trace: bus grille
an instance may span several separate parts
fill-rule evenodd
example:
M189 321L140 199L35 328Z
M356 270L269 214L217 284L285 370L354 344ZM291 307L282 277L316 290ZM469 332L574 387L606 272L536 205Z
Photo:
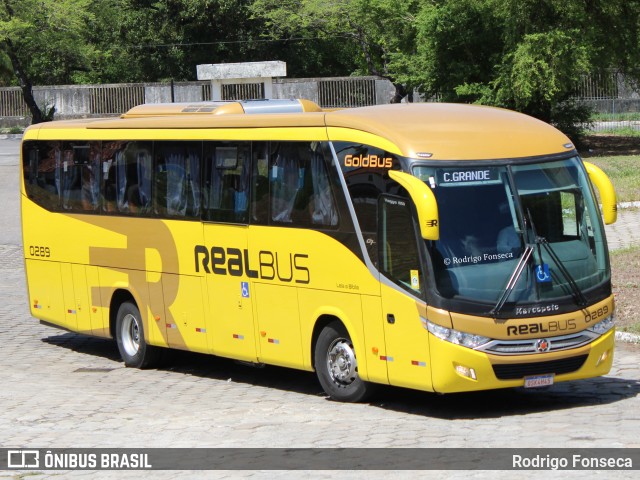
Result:
M494 372L497 378L501 380L508 380L519 379L527 376L543 374L553 374L558 375L573 372L581 368L586 360L588 356L587 354L568 358L543 362L512 364L503 364L493 365Z
M477 350L498 355L513 355L536 354L540 353L535 346L538 339L526 339L524 340L494 340L477 348ZM571 349L580 347L589 343L599 336L587 330L578 333L555 337L546 337L549 344L549 351L558 351Z

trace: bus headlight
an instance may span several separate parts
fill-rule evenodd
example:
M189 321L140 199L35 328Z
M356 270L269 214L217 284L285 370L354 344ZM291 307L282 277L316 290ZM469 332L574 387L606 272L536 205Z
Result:
M435 336L451 343L473 349L478 347L490 341L490 338L474 334L467 333L444 327L436 324L428 320L422 324L426 324L427 330Z
M588 330L599 335L602 335L610 330L614 327L615 323L615 315L613 314L601 321L592 326Z

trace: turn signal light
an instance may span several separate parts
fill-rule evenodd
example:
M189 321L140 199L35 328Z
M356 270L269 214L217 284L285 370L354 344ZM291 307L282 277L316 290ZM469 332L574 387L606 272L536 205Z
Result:
M609 356L611 351L609 350L607 350L601 354L596 363L596 367L606 361Z

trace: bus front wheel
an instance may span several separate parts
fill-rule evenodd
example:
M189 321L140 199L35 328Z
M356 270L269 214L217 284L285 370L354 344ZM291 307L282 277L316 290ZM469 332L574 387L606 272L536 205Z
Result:
M362 380L358 373L357 361L353 344L345 327L339 322L332 322L321 331L316 342L314 361L316 372L320 383L326 393L334 400L345 402L359 402L367 398L373 391L373 385Z
M148 345L145 340L144 329L139 310L136 305L130 302L124 302L119 306L116 322L116 339L119 351L124 362L127 367L141 368L148 368L153 366L159 359L161 352L159 348Z

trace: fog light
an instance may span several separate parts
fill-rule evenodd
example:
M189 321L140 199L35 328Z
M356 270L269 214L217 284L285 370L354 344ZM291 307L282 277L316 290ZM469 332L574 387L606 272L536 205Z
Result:
M459 375L475 380L477 379L476 374L474 369L461 365L455 365L455 370Z
M611 350L606 350L605 352L601 354L596 363L596 367L598 366L607 360L611 352Z

